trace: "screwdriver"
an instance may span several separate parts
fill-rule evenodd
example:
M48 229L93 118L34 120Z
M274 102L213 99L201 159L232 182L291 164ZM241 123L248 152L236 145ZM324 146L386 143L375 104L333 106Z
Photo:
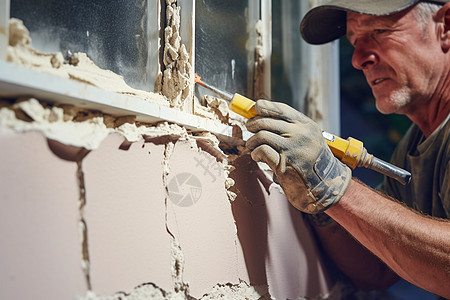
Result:
M346 140L339 137L333 134L323 131L322 134L333 154L340 160L352 169L359 167L364 167L370 169L394 179L404 185L409 183L411 176L409 172L380 159L368 153L362 142L356 139L350 137ZM233 94L223 91L213 86L202 81L199 75L195 73L195 82L217 94L221 98L230 102L230 109L244 117L249 119L257 115L255 108L256 102L237 93Z
M236 93L232 94L221 90L202 81L200 76L197 74L195 74L195 82L208 89L212 91L220 97L225 100L230 101L230 109L240 115L244 117L249 119L257 115L254 107L256 102Z

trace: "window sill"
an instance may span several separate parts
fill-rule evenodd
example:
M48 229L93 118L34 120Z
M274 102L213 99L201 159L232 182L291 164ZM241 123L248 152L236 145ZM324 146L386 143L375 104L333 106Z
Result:
M250 137L251 133L244 131L242 138L233 136L233 127L222 123L217 120L212 120L148 101L138 97L110 92L82 82L63 78L22 67L8 62L0 61L0 97L9 98L16 98L26 96L31 96L41 100L59 104L68 104L83 108L117 116L126 116L135 115L138 122L153 123L164 121L181 125L191 132L197 132L208 131L217 135L220 140L232 145L241 144Z

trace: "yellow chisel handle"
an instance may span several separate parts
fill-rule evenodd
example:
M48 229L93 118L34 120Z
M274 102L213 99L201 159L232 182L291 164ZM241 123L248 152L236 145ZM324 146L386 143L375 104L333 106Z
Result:
M255 110L255 106L256 102L239 94L236 93L231 100L230 107L231 110L244 117L249 119L257 115L256 111Z

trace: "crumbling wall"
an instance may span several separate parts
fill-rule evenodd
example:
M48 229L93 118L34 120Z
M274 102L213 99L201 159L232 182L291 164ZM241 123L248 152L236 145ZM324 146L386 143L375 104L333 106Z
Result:
M0 290L4 299L255 299L314 297L328 298L335 281L326 271L314 243L314 239L303 222L301 214L290 206L279 187L272 182L270 172L262 169L246 155L225 153L218 147L219 141L211 134L190 133L183 127L165 122L151 124L137 123L133 117L118 117L69 105L59 105L30 97L1 99L0 104L0 173L2 177L0 184L0 238L3 242L0 260ZM174 0L167 0L167 13L165 69L161 76L160 94L130 89L119 75L99 68L82 52L65 59L60 53L41 53L33 49L26 29L18 19L12 21L7 60L11 63L115 92L130 95L176 109L184 109L184 100L193 98L192 67L179 37L179 8ZM199 115L233 123L225 107L196 109Z
M230 169L226 161L219 162L215 157L200 148L215 149L208 139L190 136L180 126L165 124L141 127L127 123L115 128L107 128L103 122L111 117L93 115L77 122L59 107L43 107L35 98L11 105L4 103L0 111L2 148L0 173L8 180L2 181L0 196L2 200L1 236L6 241L0 265L5 266L2 281L2 293L20 298L68 298L76 295L92 299L115 295L119 290L132 294L135 288L141 291L144 283L146 296L150 287L154 287L151 293L161 293L162 299L200 297L216 290L252 295L254 300L268 293L263 281L258 291L250 287L243 256L236 233L229 195L234 193L225 189L231 185L228 177ZM72 139L64 134L79 131L85 134L78 142L75 134ZM27 278L33 283L32 288L19 289ZM62 277L70 280L65 285L57 286ZM46 276L40 276L45 266L50 274ZM134 143L132 133L141 135Z

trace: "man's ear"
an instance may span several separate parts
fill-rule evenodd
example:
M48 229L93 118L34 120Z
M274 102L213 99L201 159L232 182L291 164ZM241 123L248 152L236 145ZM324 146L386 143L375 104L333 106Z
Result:
M435 17L435 22L437 23L438 29L438 36L440 40L441 44L441 46L444 52L448 52L450 49L450 2L448 2L441 7L437 13Z

